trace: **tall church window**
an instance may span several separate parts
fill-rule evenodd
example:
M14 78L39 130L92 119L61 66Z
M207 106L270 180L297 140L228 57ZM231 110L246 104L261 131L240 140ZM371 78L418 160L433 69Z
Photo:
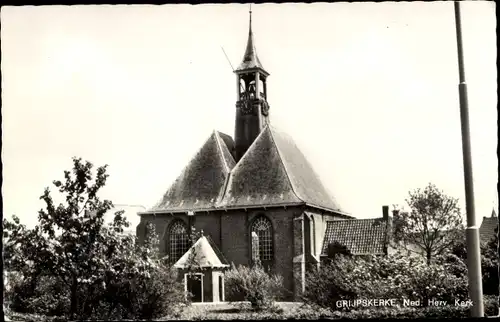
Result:
M169 260L172 265L179 260L189 248L189 239L186 226L182 221L178 220L178 221L174 222L170 228L169 233Z
M269 219L263 216L257 218L253 223L251 227L252 237L252 253L256 252L255 254L256 256L258 252L258 258L262 261L267 261L272 260L274 255L273 248L273 234L272 225Z
M314 216L311 216L310 219L310 228L311 246L311 250L313 255L316 255L316 240L315 227Z
M252 260L255 264L258 261L260 261L259 250L259 238L256 232L254 231L251 232L252 254Z

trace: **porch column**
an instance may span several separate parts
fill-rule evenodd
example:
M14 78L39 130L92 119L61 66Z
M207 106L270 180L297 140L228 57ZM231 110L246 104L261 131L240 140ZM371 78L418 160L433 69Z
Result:
M293 225L293 249L294 253L293 262L294 292L294 297L295 301L299 301L301 296L305 290L305 267L304 244L304 215L300 214L294 218Z

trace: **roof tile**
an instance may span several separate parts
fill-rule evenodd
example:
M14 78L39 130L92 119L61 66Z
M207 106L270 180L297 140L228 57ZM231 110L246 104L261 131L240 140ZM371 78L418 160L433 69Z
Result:
M214 131L198 152L184 169L180 175L170 187L161 200L149 211L171 211L182 210L205 209L215 208L215 204L218 198L222 195L224 187L230 171L235 163L224 141L219 135L219 133Z
M355 255L366 254L383 254L386 243L387 232L387 221L385 221L381 218L376 218L374 219L353 219L328 221L323 244L322 255L326 255L328 246L330 243L337 242L347 247L351 253Z

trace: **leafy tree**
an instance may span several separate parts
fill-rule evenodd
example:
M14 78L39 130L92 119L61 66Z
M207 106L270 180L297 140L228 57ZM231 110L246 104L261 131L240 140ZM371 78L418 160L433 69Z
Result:
M109 200L100 200L97 195L107 180L106 166L98 168L95 179L92 174L93 165L89 162L84 163L78 158L74 158L72 171L64 171L65 180L52 182L65 198L65 204L55 205L48 187L41 197L47 208L39 211L39 223L31 230L20 224L19 219L14 216L13 221L4 219L4 257L7 269L21 273L22 277L17 286L29 290L23 294L28 303L38 303L34 309L39 311L42 306L52 302L48 299L40 299L39 294L51 289L63 289L70 303L68 309L60 310L62 315L68 313L72 318L96 316L102 318L151 318L169 311L183 299L182 287L175 279L175 274L163 265L157 251L158 239L153 226L148 225L149 232L143 245L138 244L135 236L124 234L124 229L130 225L123 216L123 211L116 212L112 223L104 225L104 214L113 206Z
M463 220L458 203L458 199L448 196L434 185L430 183L424 190L418 189L409 192L409 196L406 201L410 209L410 212L395 211L393 221L393 237L395 242L408 250L425 256L428 265L433 258L438 255L444 254L455 242L459 238L463 237Z
M50 256L43 261L53 274L59 277L70 288L71 314L73 318L77 313L79 305L77 296L79 287L87 280L92 278L93 272L92 267L99 265L100 257L95 254L102 245L98 243L99 234L104 223L104 214L113 207L112 203L107 200L101 201L97 195L99 191L105 184L108 177L106 170L107 166L99 167L94 182L91 170L94 166L89 162L83 163L81 159L74 157L72 172L64 171L65 182L57 181L52 182L65 197L66 204L55 205L48 187L40 198L46 203L46 209L39 210L39 227L46 236L47 247L50 251ZM123 223L120 217L118 222ZM122 228L117 224L118 229Z

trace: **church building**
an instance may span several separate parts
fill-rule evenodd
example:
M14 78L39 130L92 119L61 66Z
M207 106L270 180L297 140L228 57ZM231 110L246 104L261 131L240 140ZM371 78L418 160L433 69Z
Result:
M235 123L234 138L227 134L216 131L212 133L155 206L139 214L141 219L136 231L140 239L144 239L146 223L153 222L160 239L160 253L168 255L172 265L190 249L189 235L192 227L204 233L217 250L228 262L237 265L252 265L257 259L269 270L282 276L288 293L286 299L290 300L298 297L304 290L306 270L319 265L324 249L325 234L329 226L329 239L336 228L328 224L334 221L355 219L343 211L322 183L318 175L290 136L273 127L269 117L272 112L267 97L272 88L267 84L269 74L259 59L254 42L250 14L250 21L247 45L242 62L235 71L236 84Z

